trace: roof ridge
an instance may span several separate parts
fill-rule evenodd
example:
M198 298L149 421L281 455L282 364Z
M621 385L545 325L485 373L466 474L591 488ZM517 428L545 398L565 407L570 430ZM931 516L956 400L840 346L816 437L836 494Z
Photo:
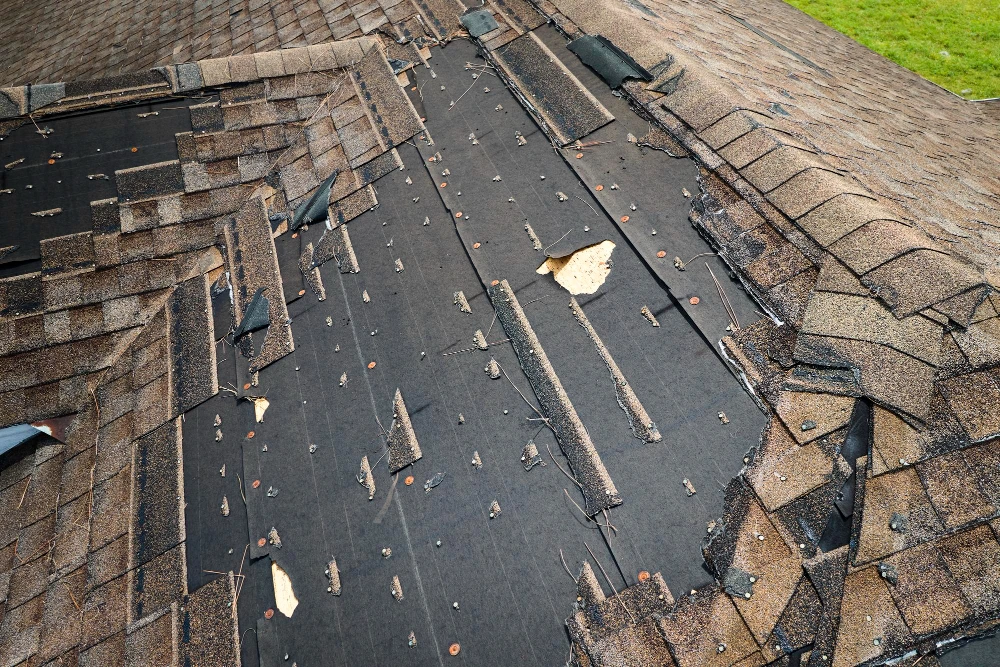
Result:
M355 64L377 44L382 45L381 37L368 35L301 47L293 47L159 66L112 76L86 80L35 84L0 88L0 121L26 117L30 114L47 114L102 106L113 103L187 92L272 77L342 68ZM41 89L41 97L33 91Z

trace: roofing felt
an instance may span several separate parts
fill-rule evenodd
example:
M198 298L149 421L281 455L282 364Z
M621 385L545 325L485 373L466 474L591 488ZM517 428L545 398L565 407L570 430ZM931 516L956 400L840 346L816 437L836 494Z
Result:
M453 638L472 662L558 662L566 656L564 619L574 664L847 664L926 659L994 627L995 419L993 255L988 226L997 187L984 159L997 134L980 122L984 106L955 100L781 5L739 14L680 3L626 6L504 2L488 8L498 26L478 39L425 48L461 34L459 4L438 0L410 5L344 7L336 29L383 34L356 40L236 55L222 19L203 48L221 57L101 80L4 89L5 128L85 109L98 127L111 118L105 107L183 94L198 97L173 154L119 169L108 197L91 203L91 228L39 235L39 271L1 280L3 425L71 416L59 440L38 440L3 466L4 542L11 573L0 640L16 661L82 654L111 663L155 652L208 665L318 659L337 645L344 663L441 662ZM614 93L564 47L587 34L599 35L650 73L652 81L629 79ZM248 36L274 19L280 43L295 44L303 22L336 36L329 16L290 3L286 12L219 9ZM326 229L289 229L292 217L334 173ZM288 574L301 603L291 619L274 614L268 559ZM226 337L264 286L268 296L268 327L234 341ZM574 300L573 275L585 257L601 257ZM61 588L103 616L76 621ZM545 466L524 466L533 444ZM92 505L87 530L72 519ZM398 474L379 473L380 454ZM749 389L742 395L723 362Z

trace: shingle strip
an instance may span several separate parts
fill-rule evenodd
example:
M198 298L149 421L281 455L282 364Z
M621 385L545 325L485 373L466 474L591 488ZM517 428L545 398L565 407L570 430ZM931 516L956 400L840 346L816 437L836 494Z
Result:
M573 406L508 282L504 280L489 287L488 292L499 320L510 338L513 348L538 400L544 414L568 460L575 477L581 485L588 516L594 516L603 510L621 504L622 500L601 459L592 440Z
M277 257L266 207L260 196L247 200L231 224L227 226L225 232L228 270L234 289L234 313L237 321L242 320L245 309L258 287L265 287L270 295L280 295L284 293ZM284 298L270 298L270 324L259 355L251 362L250 373L254 372L293 351L294 347L286 304Z
M578 322L586 331L610 371L619 405L625 413L634 435L641 440L648 443L661 441L662 436L653 422L598 334L575 298L571 297L569 306Z
M180 284L169 299L166 308L169 336L169 348L172 412L184 413L217 393L218 389L214 327L208 275L193 278Z
M370 49L350 73L359 95L364 104L365 110L375 130L383 150L391 149L419 132L423 129L423 125L412 103L400 87L382 49Z

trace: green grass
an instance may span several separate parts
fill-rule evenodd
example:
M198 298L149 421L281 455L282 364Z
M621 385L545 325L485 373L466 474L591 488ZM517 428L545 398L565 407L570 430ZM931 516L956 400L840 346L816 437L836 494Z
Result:
M906 68L966 98L974 99L1000 96L1000 0L785 0L790 4Z

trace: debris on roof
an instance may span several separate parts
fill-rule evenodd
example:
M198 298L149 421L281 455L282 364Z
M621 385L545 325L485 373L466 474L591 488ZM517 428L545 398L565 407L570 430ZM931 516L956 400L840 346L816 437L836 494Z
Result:
M600 35L584 35L567 44L567 48L578 56L586 64L597 72L610 88L618 88L626 78L633 78L645 81L652 81L652 75L637 63L631 57L616 46L608 39Z
M185 25L205 23L197 6L178 7L166 23L21 7L4 26L0 133L6 149L0 264L0 427L19 426L0 462L0 579L8 579L0 653L15 662L123 664L145 654L197 664L239 664L241 650L282 657L258 586L239 594L266 554L291 554L271 570L276 608L290 618L299 601L290 586L325 561L329 609L303 594L307 611L361 619L386 591L402 601L402 579L422 603L489 614L510 661L564 660L564 632L537 591L565 599L572 664L668 665L925 663L1000 624L998 571L1000 306L996 296L996 105L957 99L774 0L747 7L666 3L501 0L469 11L449 0L309 7L296 0L280 11L226 10L208 40L177 40ZM432 619L424 629L375 614L406 641L379 648L381 660L431 662L461 649ZM433 602L419 543L452 544L456 526L498 553L433 549L456 592ZM389 460L385 503L353 503L342 462L362 460L357 480L375 498L374 442ZM370 649L369 632L332 625L315 633L335 640L349 662ZM585 517L573 523L538 499L563 486L580 489ZM346 597L327 539L360 544L340 559L358 588ZM510 591L516 602L478 610L466 587ZM387 535L407 535L396 575L376 556ZM422 494L395 473L426 458L433 465ZM466 651L475 661L477 629L459 625ZM604 536L600 559L584 541L594 528ZM29 24L59 38L26 44ZM508 577L508 560L538 566ZM540 639L507 640L527 624ZM243 641L250 623L258 627L257 647ZM222 420L247 438L223 439ZM555 253L539 267L530 250ZM344 346L335 370L323 361ZM470 307L485 296L495 312ZM282 419L262 419L271 402Z

